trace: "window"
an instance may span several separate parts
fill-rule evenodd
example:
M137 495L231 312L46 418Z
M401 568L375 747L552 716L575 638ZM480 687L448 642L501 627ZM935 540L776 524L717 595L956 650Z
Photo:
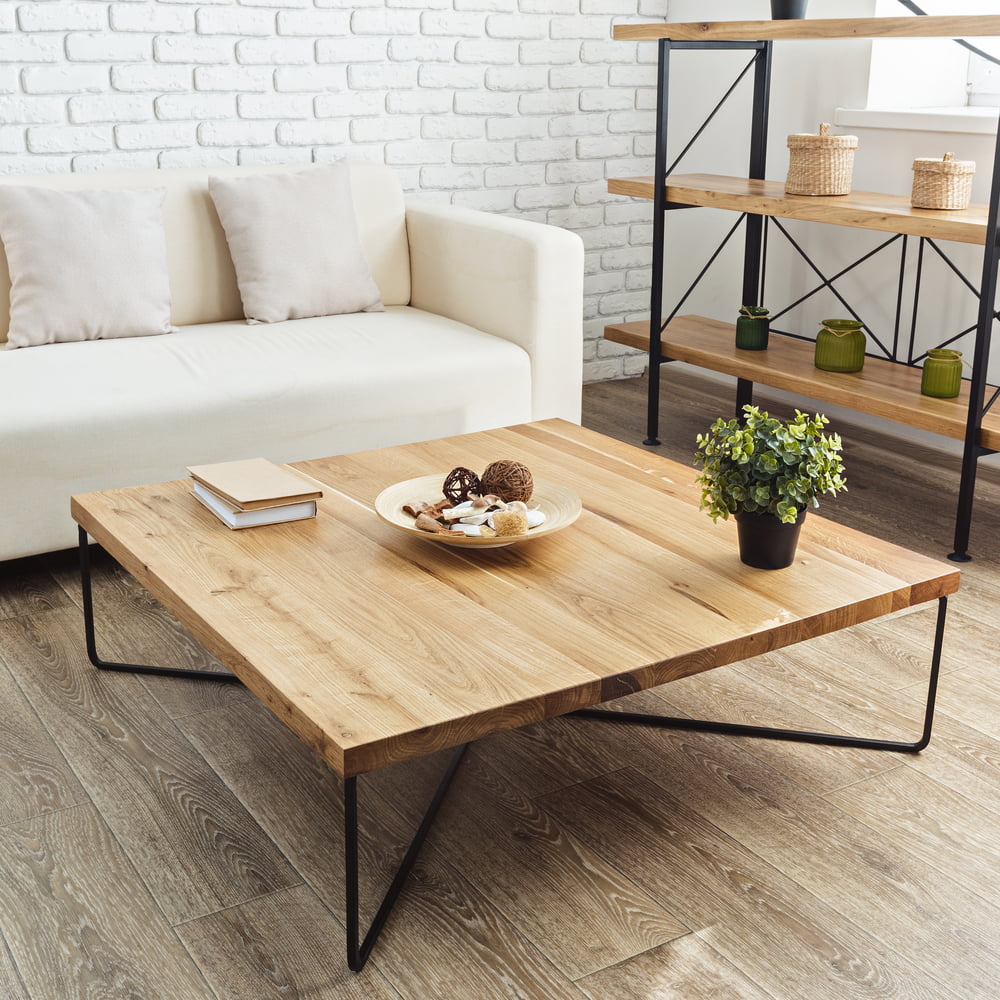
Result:
M1000 66L972 53L950 38L912 39L876 39L871 42L871 57L866 107L862 109L838 109L835 121L840 125L982 133L995 133L997 126L997 108L1000 103ZM998 0L916 0L918 6L928 14L998 14ZM874 16L913 16L896 0L876 0ZM969 42L989 54L1000 56L1000 39L973 38Z
M991 107L995 108L1000 106L1000 66L970 52L968 68L969 89L968 102L969 106ZM978 46L991 55L1000 54L1000 42L988 40Z

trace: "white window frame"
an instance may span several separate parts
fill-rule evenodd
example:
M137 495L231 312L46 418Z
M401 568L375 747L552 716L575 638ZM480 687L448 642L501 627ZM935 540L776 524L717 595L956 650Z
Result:
M1000 103L1000 66L970 52L968 72L969 85L968 104L974 107L997 107ZM988 53L1000 55L1000 43L982 47Z
M887 128L985 134L995 134L997 129L1000 82L1000 68L974 55L950 39L873 39L872 43L867 101L865 108L838 108L834 121L841 126ZM998 0L960 0L961 11L954 11L956 0L920 0L920 5L928 14L961 13L966 14L997 13ZM895 0L876 0L875 16L906 16L906 10ZM1000 53L1000 39L973 40L987 51Z

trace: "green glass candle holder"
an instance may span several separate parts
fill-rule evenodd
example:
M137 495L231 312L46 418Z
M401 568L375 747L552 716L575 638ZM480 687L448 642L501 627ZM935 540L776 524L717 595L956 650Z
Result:
M740 313L736 321L736 332L735 345L738 349L749 350L765 350L768 345L770 316L768 308L763 306L745 306L740 307Z
M821 328L817 336L814 360L815 367L825 371L843 373L857 372L863 368L865 358L866 338L861 321L842 319L829 319L821 321Z
M932 349L927 351L927 358L924 363L921 379L921 393L930 397L943 398L953 398L958 396L961 388L963 363L961 352L949 349Z

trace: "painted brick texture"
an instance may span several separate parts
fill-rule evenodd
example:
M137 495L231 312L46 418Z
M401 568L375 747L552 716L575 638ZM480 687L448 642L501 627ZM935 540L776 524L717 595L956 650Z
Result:
M541 221L578 231L586 246L584 379L618 378L641 371L646 357L600 340L605 323L644 316L650 277L649 206L606 194L607 177L650 174L655 86L655 46L612 41L614 23L664 19L668 0L131 0L127 2L6 0L0 16L0 173L20 173L268 163L328 162L343 156L386 162L397 172L407 193Z

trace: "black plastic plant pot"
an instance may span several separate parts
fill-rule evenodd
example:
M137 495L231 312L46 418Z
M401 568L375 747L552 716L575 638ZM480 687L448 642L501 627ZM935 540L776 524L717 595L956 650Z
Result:
M786 568L794 562L800 531L806 512L802 510L794 523L786 523L770 513L750 513L742 512L734 515L737 522L740 556L742 563L757 569L773 570Z
M771 0L771 13L772 19L800 19L805 18L808 0Z

